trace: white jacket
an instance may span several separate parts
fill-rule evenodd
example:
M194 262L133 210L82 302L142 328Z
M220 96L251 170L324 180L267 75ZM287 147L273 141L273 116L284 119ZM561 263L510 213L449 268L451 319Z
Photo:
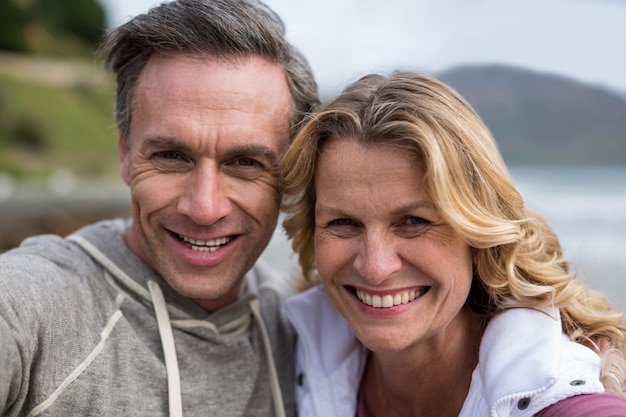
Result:
M479 363L473 373L469 391L459 417L491 416L496 417L516 417L531 416L548 406L570 396L605 391L600 381L600 357L591 350L578 343L572 342L562 332L558 309L549 309L544 313L522 308L504 311L489 322L480 345ZM357 393L366 360L366 350L355 337L349 325L332 305L319 286L286 300L288 313L299 335L296 351L296 397L299 417L351 417L356 415Z

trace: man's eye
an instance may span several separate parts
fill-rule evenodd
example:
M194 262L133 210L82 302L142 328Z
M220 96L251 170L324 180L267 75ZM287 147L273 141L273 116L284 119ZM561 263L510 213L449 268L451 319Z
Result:
M241 166L256 166L260 164L258 162L251 158L240 158L237 160L237 164Z
M193 167L193 161L192 161L182 153L175 151L158 151L152 154L152 162L156 168L166 172L176 172L187 171Z
M235 177L247 179L255 179L262 175L266 171L265 166L255 159L247 157L239 157L225 164L223 168L228 175Z
M171 160L182 159L182 157L178 152L172 151L162 151L155 153L155 158L166 159Z

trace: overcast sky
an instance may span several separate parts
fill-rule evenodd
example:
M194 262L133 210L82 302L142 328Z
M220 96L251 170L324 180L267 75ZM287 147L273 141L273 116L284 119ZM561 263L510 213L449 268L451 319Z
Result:
M626 0L266 0L267 4L280 14L286 24L288 36L308 57L323 92L336 93L347 83L368 72L386 72L396 68L417 70L434 73L462 64L501 63L515 65L543 72L560 74L577 80L610 88L626 94ZM158 3L158 0L99 0L107 10L110 25L118 24Z

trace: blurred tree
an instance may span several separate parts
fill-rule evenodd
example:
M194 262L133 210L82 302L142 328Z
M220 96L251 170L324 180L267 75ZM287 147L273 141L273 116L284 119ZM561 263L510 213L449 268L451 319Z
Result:
M95 46L99 41L106 26L106 17L104 9L97 0L0 0L0 50L5 50L17 52L34 52L46 55L62 55L67 56L91 54Z
M29 12L29 17L33 20L42 22L52 35L72 34L88 44L94 44L99 41L105 26L105 14L101 5L95 0L37 0L32 3Z
M25 39L24 32L25 18L22 9L12 0L2 0L0 3L0 50L6 50L18 52L27 50L27 45Z

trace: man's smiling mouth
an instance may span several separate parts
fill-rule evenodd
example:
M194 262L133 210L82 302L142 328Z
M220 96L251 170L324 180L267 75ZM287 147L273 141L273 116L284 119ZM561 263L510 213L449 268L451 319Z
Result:
M211 253L216 251L234 239L235 238L231 236L208 240L199 240L187 237L182 235L177 236L186 243L192 250L200 252L209 252Z

